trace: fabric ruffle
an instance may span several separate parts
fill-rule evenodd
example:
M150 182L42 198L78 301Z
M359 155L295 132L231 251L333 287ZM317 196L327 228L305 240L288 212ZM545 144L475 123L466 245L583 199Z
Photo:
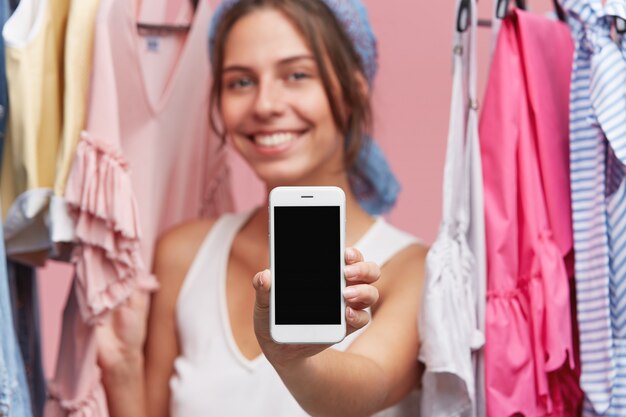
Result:
M509 291L489 291L487 303L487 324L488 340L500 341L496 344L487 344L485 348L489 356L504 359L488 363L487 375L491 372L511 376L509 387L500 379L497 386L487 385L491 399L501 398L503 402L494 401L489 405L490 415L510 415L516 412L538 416L567 415L567 410L575 410L580 399L580 394L565 398L559 388L564 382L551 374L562 371L562 378L576 378L571 370L575 368L571 326L558 318L571 316L568 278L562 255L548 231L541 231L534 245L535 256L531 274L517 278L518 287ZM513 404L509 398L521 400Z
M73 259L76 269L78 287L77 296L82 317L87 322L93 322L99 315L116 306L126 299L138 284L147 289L156 288L156 281L146 273L140 253L140 228L137 206L134 198L128 166L121 154L116 150L109 147L83 132L76 151L76 155L65 196L76 221L75 233L78 246Z
M528 280L518 288L507 291L488 292L486 307L486 332L487 340L493 342L485 344L485 356L499 359L486 362L486 388L488 401L488 415L510 415L518 412L528 416L539 416L536 405L537 391L533 358L533 351L528 322L531 307L535 300L529 300ZM495 385L494 375L509 375L509 378L499 378ZM515 405L509 400L515 398Z
M547 352L545 359L545 367L548 372L555 371L567 363L571 369L575 369L575 363L572 342L572 327L569 321L563 322L558 318L571 317L571 310L569 288L569 280L563 256L549 230L540 231L537 243L537 255L533 269L544 277L541 281L543 288L543 293L549 295L549 299L545 301L545 329L541 329L541 333L537 333L537 337L542 339Z
M472 364L472 353L484 346L484 335L478 328L475 316L467 313L473 311L474 301L471 278L474 270L475 259L466 240L463 228L444 223L436 240L427 255L425 284L421 313L419 317L419 329L422 336L419 359L427 366L422 381L422 395L429 398L436 398L440 401L423 401L422 412L428 415L462 415L470 410L475 397L474 372Z
M48 388L50 398L46 403L44 415L47 417L101 417L108 416L107 400L103 386L97 381L95 381L88 394L83 398L75 400L69 400L63 399L61 395L55 391L54 385L50 384Z

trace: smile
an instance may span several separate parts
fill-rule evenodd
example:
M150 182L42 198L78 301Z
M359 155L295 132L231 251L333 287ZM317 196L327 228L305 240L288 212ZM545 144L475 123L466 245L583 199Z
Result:
M291 132L278 132L270 134L260 134L252 136L254 143L262 147L269 148L277 147L284 144L288 143L296 139L299 135L295 133Z

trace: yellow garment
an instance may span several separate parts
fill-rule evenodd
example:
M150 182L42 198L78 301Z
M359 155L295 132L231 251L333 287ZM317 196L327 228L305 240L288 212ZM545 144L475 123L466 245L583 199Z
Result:
M56 196L63 196L71 166L74 158L76 146L80 137L80 132L85 128L86 111L88 95L89 81L92 63L93 45L95 22L100 0L70 0L70 6L66 32L65 47L65 69L64 114L63 127L57 163L56 178L54 186L54 192Z
M99 0L23 0L3 32L7 46L7 76L9 84L10 111L2 179L2 194L8 229L7 250L12 258L35 264L43 264L53 243L72 241L74 228L63 198L65 186L77 143L84 125L92 58L93 36Z
M14 13L4 26L3 35L6 47L6 68L9 96L9 114L2 171L1 188L3 211L6 215L5 232L8 253L34 252L51 246L45 219L48 207L45 195L51 195L56 176L57 152L59 148L62 121L63 59L65 30L68 14L69 0L22 0Z

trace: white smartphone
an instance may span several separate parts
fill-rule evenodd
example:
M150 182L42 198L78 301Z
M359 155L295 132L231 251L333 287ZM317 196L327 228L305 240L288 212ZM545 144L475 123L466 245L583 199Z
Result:
M270 314L270 335L276 343L319 343L330 344L340 342L346 334L345 311L346 307L342 292L345 286L344 267L345 227L345 195L342 189L337 187L276 187L270 193L269 201L270 237L270 268L272 276Z

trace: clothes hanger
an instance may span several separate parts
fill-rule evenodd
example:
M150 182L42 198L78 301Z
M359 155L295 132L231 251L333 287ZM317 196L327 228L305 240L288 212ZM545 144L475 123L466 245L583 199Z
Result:
M497 18L502 19L508 14L510 0L497 0L496 15ZM516 7L523 10L527 10L525 0L515 0Z
M460 33L465 32L469 26L470 20L470 10L469 8L470 4L470 0L461 0L459 4L459 8L457 13L456 30Z
M456 26L458 32L465 32L465 31L469 25L470 14L469 16L469 0L461 0L457 16L457 22ZM498 0L496 18L503 19L508 13L509 0ZM490 19L485 19L477 18L477 25L481 27L491 27L492 23ZM526 10L526 5L525 0L516 0L516 7Z
M509 6L510 0L498 0L497 7L496 15L499 19L503 19L507 15ZM558 0L552 0L556 15L561 22L566 22L566 14L560 4ZM526 0L516 0L516 7L523 10L526 10Z
M470 18L469 0L461 0L459 4L459 8L457 14L456 28L459 33L465 32L469 26ZM491 20L487 19L477 18L477 26L484 27L491 27Z
M469 0L460 0L459 7L457 14L456 28L459 33L462 33L466 31L469 25L470 19ZM507 15L509 0L498 0L497 7L497 17L500 19ZM477 18L477 25L481 27L491 27L492 23L490 19L485 19ZM525 0L516 0L516 7L526 10Z
M137 24L137 29L141 32L147 32L159 34L170 34L183 33L187 32L191 29L191 25L181 25L159 24L155 24L139 22ZM199 0L190 0L194 12L196 11L198 4Z
M561 22L567 23L567 17L565 12L558 0L552 0L554 6L555 12L558 18Z

